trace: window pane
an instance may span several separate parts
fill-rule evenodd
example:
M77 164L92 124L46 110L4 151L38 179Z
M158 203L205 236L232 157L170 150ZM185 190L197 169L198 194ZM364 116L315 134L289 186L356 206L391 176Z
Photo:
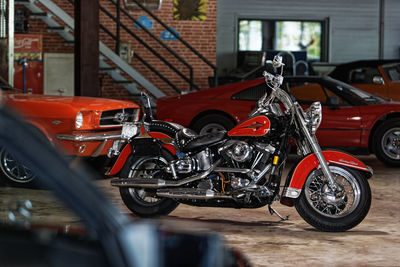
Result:
M314 102L317 101L321 102L321 104L325 104L326 102L326 95L323 90L323 89L320 84L316 83L292 83L288 86L290 86L290 90L293 95L299 103L305 105L309 105Z
M383 70L386 75L390 81L395 82L399 82L400 80L400 64L398 65L396 65L388 67L383 67Z
M266 88L268 87L264 84L266 83L260 83L262 84L252 87L248 88L240 92L239 92L232 96L232 99L237 100L241 100L256 101L260 99L267 91L269 92L272 90Z
M262 22L259 20L241 20L239 23L239 51L261 51L262 45Z
M307 60L315 61L319 61L321 57L321 22L289 21L276 21L276 42L275 46L277 50L296 51L307 51Z

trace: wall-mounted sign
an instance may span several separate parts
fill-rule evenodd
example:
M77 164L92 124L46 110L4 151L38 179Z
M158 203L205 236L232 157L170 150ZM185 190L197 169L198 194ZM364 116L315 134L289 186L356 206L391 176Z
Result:
M42 35L32 34L15 34L14 37L14 59L17 60L21 58L23 58L33 60L41 60L42 58Z
M177 40L178 40L170 31L166 30L161 33L161 39L164 40L170 41ZM171 30L179 36L180 35L179 32L177 32L174 28L170 27Z
M173 16L175 20L187 20L202 21L206 20L206 16L207 0L173 0Z
M153 29L154 23L148 16L144 15L139 17L138 22L142 25L147 29ZM141 29L143 28L139 26L139 25L135 23L134 26L137 29Z

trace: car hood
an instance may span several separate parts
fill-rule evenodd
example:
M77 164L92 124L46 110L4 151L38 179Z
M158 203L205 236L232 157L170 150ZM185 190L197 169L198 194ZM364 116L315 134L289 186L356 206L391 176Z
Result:
M160 102L183 99L186 100L192 100L201 101L205 99L230 99L233 94L249 87L257 85L263 82L265 80L262 78L258 78L256 79L228 84L211 88L206 89L199 91L186 94L178 95L180 96L164 97L157 100Z
M96 110L100 111L113 109L130 108L138 108L138 105L133 102L129 101L122 100L108 99L89 97L65 96L40 95L32 94L25 94L10 92L2 92L2 100L11 105L16 104L34 104L39 105L46 104L66 106L81 110Z

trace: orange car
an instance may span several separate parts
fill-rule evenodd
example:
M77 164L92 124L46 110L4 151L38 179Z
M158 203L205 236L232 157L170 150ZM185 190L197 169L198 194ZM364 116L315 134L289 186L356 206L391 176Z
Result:
M119 144L114 140L120 140L122 122L131 121L137 121L139 114L139 106L131 101L116 100L110 99L86 97L76 97L24 94L14 90L0 78L1 98L4 103L24 118L35 131L44 136L53 144L62 148L66 154L87 157L94 157L106 155L110 146ZM2 171L1 178L9 184L27 184L33 181L34 175L26 168L16 162L10 154L0 148L0 167Z
M366 60L356 61L338 65L329 75L331 77L339 80L365 91L385 99L391 99L395 101L400 101L400 59L394 60Z

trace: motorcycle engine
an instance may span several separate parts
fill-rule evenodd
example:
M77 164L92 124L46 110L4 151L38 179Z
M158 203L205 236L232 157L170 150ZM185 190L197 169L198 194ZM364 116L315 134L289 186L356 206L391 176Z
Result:
M226 154L235 161L240 162L244 162L249 160L252 158L253 150L251 146L247 143L243 141L233 141L226 150Z

